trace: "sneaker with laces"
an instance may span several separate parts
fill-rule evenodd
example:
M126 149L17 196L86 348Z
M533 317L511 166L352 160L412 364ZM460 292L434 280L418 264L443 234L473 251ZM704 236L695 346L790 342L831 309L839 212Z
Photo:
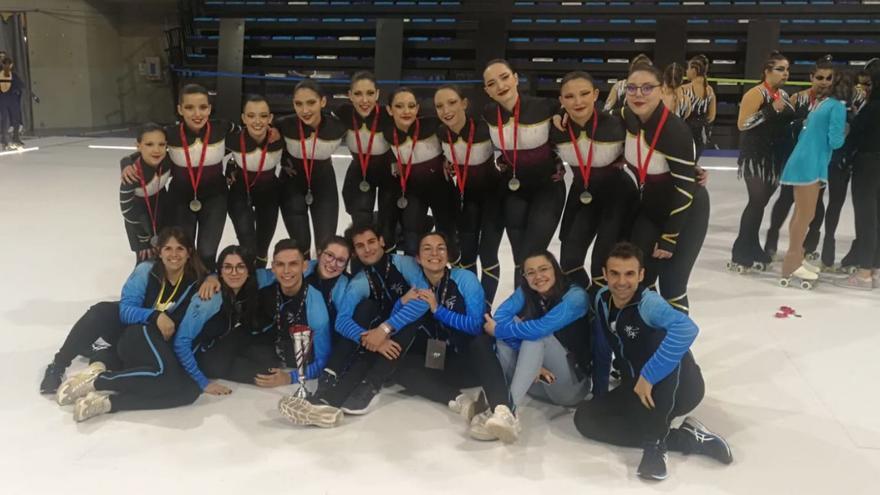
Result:
M517 440L521 429L520 421L506 405L498 405L492 415L486 422L486 429L503 442L508 444L513 443Z
M64 369L53 362L48 365L44 373L43 379L40 385L40 394L55 394L63 381L64 373Z
M339 426L342 422L344 415L340 409L327 405L316 405L301 397L290 395L281 399L278 406L280 413L294 424L302 426L316 426L326 428L331 428Z
M486 426L487 421L492 417L492 412L488 409L474 416L471 421L468 433L471 438L482 441L492 441L499 439L489 431Z
M668 475L666 464L667 456L665 443L659 441L646 443L643 449L643 455L637 470L637 474L640 478L653 481L660 481L666 479Z
M109 394L94 391L89 393L84 397L79 398L74 405L74 421L81 422L96 416L111 412L111 404Z
M710 457L724 464L731 464L733 460L732 452L729 445L724 438L717 434L712 432L696 419L688 416L684 421L679 429L687 435L685 454L696 454Z
M91 364L82 372L69 378L61 384L57 391L56 398L58 404L62 406L72 404L78 399L94 391L94 381L100 374L106 371L105 365L100 362L95 362Z
M375 408L379 398L379 390L365 380L360 383L345 400L340 408L345 414L356 415L365 415Z

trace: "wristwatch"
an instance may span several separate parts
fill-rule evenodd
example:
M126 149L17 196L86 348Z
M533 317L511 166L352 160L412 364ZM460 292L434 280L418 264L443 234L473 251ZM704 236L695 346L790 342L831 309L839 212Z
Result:
M390 335L391 334L393 329L392 329L390 325L386 323L382 323L381 325L380 323L380 327L386 335Z

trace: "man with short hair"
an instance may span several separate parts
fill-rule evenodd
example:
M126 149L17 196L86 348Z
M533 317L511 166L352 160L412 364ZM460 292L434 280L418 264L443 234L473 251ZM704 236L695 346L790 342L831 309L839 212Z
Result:
M644 479L661 480L667 477L666 450L705 455L728 465L733 461L730 447L724 439L708 430L696 419L687 416L680 428L670 428L673 419L692 411L704 397L704 380L689 348L699 332L696 324L684 313L677 311L658 294L641 286L644 277L643 254L635 245L625 242L616 245L609 254L603 272L608 285L597 293L594 299L594 376L593 399L579 405L574 419L576 427L586 437L614 445L644 448L637 474ZM622 375L621 383L609 392L608 382L612 350L619 362Z
M417 299L395 306L399 299L411 289L428 289L429 285L416 261L408 256L385 253L384 240L375 226L351 226L346 232L346 237L354 248L355 255L364 268L351 279L341 303L336 321L336 331L344 337L337 342L325 367L320 376L316 393L307 399L287 396L280 405L280 411L296 425L337 426L309 422L315 407L330 406L339 408L347 414L359 415L368 413L375 405L382 385L394 372L416 337L416 327L410 324L422 317L430 308L427 302Z

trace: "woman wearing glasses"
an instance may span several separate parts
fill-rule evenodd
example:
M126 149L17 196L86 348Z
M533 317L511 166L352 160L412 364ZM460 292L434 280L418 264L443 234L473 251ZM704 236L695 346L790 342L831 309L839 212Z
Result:
M215 395L228 395L232 389L208 379L223 379L241 383L253 383L258 374L266 373L280 364L271 347L254 345L255 335L261 327L259 320L258 286L269 283L268 277L260 275L261 270L255 273L253 257L237 245L232 245L224 249L217 258L220 271L219 292L204 301L198 295L194 296L174 342L174 349L179 361L192 379L196 382L204 393Z
M552 118L559 109L558 101L521 95L518 91L518 76L506 60L497 59L489 62L483 73L484 89L493 101L484 108L483 117L489 127L489 133L495 148L502 151L497 163L502 173L504 223L511 246L516 270L520 271L525 254L546 249L560 220L565 200L564 169L558 157L553 153L549 138ZM521 279L517 276L514 280L517 284Z
M759 232L765 208L777 187L780 174L792 146L789 125L794 117L794 109L786 92L782 88L789 78L789 60L778 52L773 52L764 64L762 82L745 93L741 101L737 125L741 132L738 164L740 176L744 179L748 194L748 202L743 211L740 222L739 232L732 249L732 258L727 267L740 273L753 269L764 271L772 260L760 245Z
M650 256L646 265L645 285L651 286L659 279L659 292L674 308L687 313L689 309L687 290L689 277L706 235L709 215L709 199L707 191L698 181L704 181L695 164L694 143L689 127L663 104L661 90L662 74L654 66L642 65L634 68L626 80L627 105L622 112L628 132L625 147L625 156L630 176L641 192L635 220L632 224L631 240Z
M513 294L498 308L493 317L485 316L484 332L497 339L498 356L508 380L514 406L521 406L527 393L559 405L574 406L590 391L590 382L587 375L591 363L590 344L590 330L587 322L588 300L586 291L568 281L552 253L545 251L525 257L522 275L523 281ZM504 415L499 414L500 405L492 416L485 416L485 428L503 441L510 441L507 424L514 423L518 432L520 424L512 412ZM471 428L480 428L480 420L476 416Z
M351 255L351 249L347 240L340 236L332 236L321 243L318 248L318 255L317 260L309 262L304 273L305 282L315 288L319 290L326 304L330 322L335 323L337 312L337 306L341 301L349 281L349 277L346 271ZM341 335L334 331L331 335L334 343Z
M814 64L810 74L811 87L798 92L791 96L791 100L794 110L794 117L791 123L792 136L797 139L808 116L819 103L829 95L834 75L834 69L831 56L827 55ZM777 249L779 232L794 202L793 186L781 185L780 193L771 211L770 224L766 234L764 250L770 257L775 257ZM815 214L805 241L804 246L811 262L815 258L813 254L817 247L820 235L820 231L825 211L822 193L816 205Z
M574 175L563 215L560 230L561 251L560 262L564 273L577 285L587 288L592 282L600 287L605 285L602 270L603 261L613 245L619 241L623 222L628 206L632 203L636 189L623 171L623 146L627 132L619 116L601 112L596 104L599 92L590 74L577 71L565 74L561 83L559 100L568 116L566 129L559 129L554 126L549 136L559 157L569 165ZM584 266L586 255L595 238L589 271Z

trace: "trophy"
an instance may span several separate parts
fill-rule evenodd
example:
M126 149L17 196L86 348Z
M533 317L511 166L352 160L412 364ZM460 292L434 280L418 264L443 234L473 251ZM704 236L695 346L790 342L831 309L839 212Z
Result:
M289 327L289 333L293 343L294 355L298 378L299 388L294 395L297 397L304 398L308 396L308 392L305 385L307 364L311 354L311 330L309 326L297 324Z

